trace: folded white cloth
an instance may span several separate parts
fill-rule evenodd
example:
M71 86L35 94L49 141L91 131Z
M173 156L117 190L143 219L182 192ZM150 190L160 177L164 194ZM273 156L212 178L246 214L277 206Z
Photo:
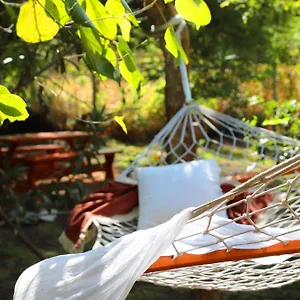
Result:
M138 231L123 237L105 246L84 253L63 255L47 259L36 264L25 270L20 276L15 286L14 300L96 300L117 300L125 299L134 284L141 276L161 255L174 240L186 223L190 216L190 210L185 210L167 222L151 229Z
M233 223L227 219L214 215L211 220L209 233L203 234L207 226L208 216L186 224L191 215L192 207L176 215L169 221L153 228L137 231L121 238L107 245L84 253L64 255L47 259L32 266L22 273L15 286L14 300L75 300L79 299L92 300L112 300L125 299L133 285L141 276L160 256L178 254L172 245L174 241L177 251L198 254L207 253L226 248L224 244L218 238L231 237L226 240L226 244L233 248L240 249L251 249L268 247L279 242L275 239L270 239L271 236L278 236L281 241L294 240L300 240L299 231L292 231L296 229L266 228L256 233L253 226ZM281 262L291 257L291 255L281 255L281 256L253 260L258 263L269 264Z

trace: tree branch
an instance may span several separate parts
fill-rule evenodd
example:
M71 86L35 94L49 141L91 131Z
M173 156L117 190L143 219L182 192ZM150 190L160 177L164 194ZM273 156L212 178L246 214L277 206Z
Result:
M25 1L21 3L15 3L7 2L3 0L0 0L0 4L1 3L8 6L16 7L20 7L26 3L26 1Z
M45 259L45 257L31 242L23 233L19 231L15 225L10 221L8 217L3 210L1 206L0 207L0 215L3 219L6 224L12 229L14 233L37 257L41 260Z

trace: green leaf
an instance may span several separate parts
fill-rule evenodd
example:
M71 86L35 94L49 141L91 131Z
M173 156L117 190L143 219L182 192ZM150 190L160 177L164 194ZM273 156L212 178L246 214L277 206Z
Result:
M273 119L265 120L262 124L263 126L274 125L272 126L279 125L288 125L289 121L290 121L290 117L285 117L283 118Z
M82 26L93 28L95 29L96 28L94 24L91 21L85 10L81 4L76 0L65 0L65 6L68 13L71 17L73 21ZM85 4L85 2L82 3Z
M45 5L45 0L30 0L23 5L22 4L20 11L17 22L16 29L17 35L24 40L29 43L37 43L50 40L57 34L59 30L59 26L48 14L44 9Z
M138 90L140 87L143 80L143 77L139 70L137 68L135 71L131 72L128 70L126 63L122 60L119 65L119 69L121 74L126 81L135 89Z
M105 50L105 56L111 63L115 68L117 64L117 58L115 53L113 49L109 47Z
M125 8L127 15L128 13L128 18L135 27L138 27L140 22L141 21L138 21L132 12L129 6L126 2L127 1L123 1L122 4Z
M115 116L114 119L115 122L118 123L123 130L126 134L128 133L126 125L124 122L124 116Z
M111 63L113 67L116 67L117 65L117 58L115 53L112 48L108 47L105 51L104 55L107 60ZM114 69L114 73L113 74L114 78L113 79L117 81L119 83L121 82L120 73L118 69ZM99 78L102 80L105 80L110 76L106 76L102 74L99 74Z
M93 23L99 31L102 36L110 40L114 40L117 34L117 26L114 19L108 14L105 8L102 3L98 0L86 0L86 12L89 17L93 22Z
M137 69L137 66L133 55L132 52L124 38L120 36L118 36L118 42L119 40L118 46L118 50L121 57L124 62L125 63L128 70L128 71L133 72Z
M106 46L105 47L105 42L101 39L100 35L97 29L89 28L82 26L77 27L79 28L78 34L81 39L82 44L85 50L89 50L94 52L98 52L102 54Z
M9 90L5 87L1 85L0 86L0 95L5 94L10 94Z
M78 32L81 39L82 45L86 53L88 53L92 58L96 53L101 56L104 51L105 47L102 43L101 37L96 29L88 28L83 26L79 26L79 32Z
M61 0L46 0L45 3L45 9L49 16L53 19L58 23L63 26L66 22L70 21L70 17L69 17L65 8L65 3Z
M122 35L124 39L127 43L130 39L131 24L126 17L126 13L125 8L122 4L120 0L108 0L106 3L105 7L108 13L114 17L115 18L113 18L116 24L120 27Z
M175 2L175 6L178 13L186 20L191 22L195 24L197 29L210 23L211 19L211 14L209 9L206 3L202 0L176 0Z
M178 51L176 43L177 38L175 37L174 36L173 32L170 26L166 30L164 37L166 44L166 48L176 59L178 56Z
M122 36L126 42L129 42L130 38L131 27L131 23L126 19L125 18L118 24L121 30Z
M8 119L10 122L25 120L29 115L26 109L26 104L24 100L20 97L16 95L10 93L5 87L0 85L0 124L1 126L5 119Z
M173 2L175 0L164 0L164 3L167 3L165 4Z
M121 20L124 17L122 17L125 13L125 8L120 0L107 0L106 5L105 3L105 8L108 13L118 18L114 19L116 20L117 23L119 18Z
M230 1L226 0L222 2L221 2L219 6L221 7L219 8L223 8L226 7L230 5Z
M88 54L86 57L87 64L91 67L99 74L117 81L118 82L120 82L120 76L119 72L112 64L108 59L102 56L97 57L93 57L93 61L92 59Z
M102 40L100 36L98 31L95 29L79 26L79 35L80 35L83 47L86 53L85 61L89 67L100 75L113 79L120 82L120 74L118 70L114 67L116 64L116 58L114 54L110 48L105 49L105 45L103 45ZM110 62L110 59L115 60Z
M179 42L177 37L174 31L173 27L168 27L165 33L164 37L166 44L166 49L176 58L182 58L183 60L186 64L188 63L188 59L180 43Z

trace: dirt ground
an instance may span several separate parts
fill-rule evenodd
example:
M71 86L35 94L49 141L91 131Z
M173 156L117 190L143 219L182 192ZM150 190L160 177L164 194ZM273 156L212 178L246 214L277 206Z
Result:
M0 300L8 300L12 299L15 282L19 276L26 268L39 261L37 257L21 242L7 226L0 226ZM52 223L40 222L34 225L23 225L21 229L34 245L42 252L45 257L51 257L65 253L58 242L57 238L63 230L67 221L67 215L63 215L58 217L56 221ZM127 300L171 300L196 299L194 291L183 289L174 289L166 287L156 286L141 282L137 282L128 296ZM239 293L221 292L220 295L222 300L236 299L247 300L277 300L281 299L296 300L300 299L300 284L296 283L279 289L275 289L256 292ZM98 173L93 175L93 179L85 179L85 183L88 187L88 190L93 191L97 190L103 179L103 174Z

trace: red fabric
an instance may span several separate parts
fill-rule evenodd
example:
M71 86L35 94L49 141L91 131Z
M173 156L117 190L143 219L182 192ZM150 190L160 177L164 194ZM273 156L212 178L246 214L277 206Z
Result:
M116 215L128 214L134 207L138 205L138 191L137 186L135 186L119 183L114 181L110 181L102 186L99 191L88 196L74 207L69 218L65 232L66 236L75 244L77 243L80 233L87 222L93 215L109 217ZM273 199L274 195L268 194L258 198L251 204L250 211L253 212L266 206ZM226 210L229 218L234 219L244 214L247 206L243 203ZM236 187L235 186L227 183L221 185L224 194ZM249 194L247 192L237 196L228 203L230 204L243 199ZM261 213L258 213L252 216L252 220L255 222ZM238 223L248 224L247 219L243 219Z
M119 183L114 181L110 181L103 185L99 191L88 196L74 207L68 220L65 232L66 236L75 244L77 243L80 233L87 222L93 215L110 217L114 215L120 215L129 213L138 203L138 197L137 186L135 186Z
M274 194L266 194L262 196L257 198L253 201L252 202L250 206L250 212L254 212L263 208L267 206L273 199L274 198ZM227 214L229 219L234 219L241 216L242 215L246 212L246 203L243 202L233 207L227 209ZM232 204L246 198L251 193L245 192L243 193L238 195L232 200L228 202L228 205ZM226 183L225 183L221 185L221 186L223 193L226 193L230 191L234 188L237 187L232 184ZM252 215L251 218L254 223L257 221L258 216L264 213L264 211L260 212L258 212ZM237 223L246 224L250 224L248 220L244 218L242 219L237 221Z

